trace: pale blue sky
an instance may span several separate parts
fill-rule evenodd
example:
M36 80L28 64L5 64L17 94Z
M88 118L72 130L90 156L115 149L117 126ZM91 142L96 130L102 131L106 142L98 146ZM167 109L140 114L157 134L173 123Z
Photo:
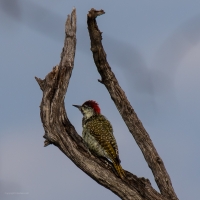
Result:
M128 98L149 134L169 173L176 193L181 200L195 200L199 198L200 178L199 144L200 116L200 89L200 0L175 0L161 1L157 0L105 1L89 0L85 1L53 0L14 0L0 0L0 92L1 96L0 113L0 199L4 200L67 199L108 199L113 200L119 198L108 190L99 185L80 170L55 146L43 147L43 137L44 131L40 119L39 110L42 94L33 76L43 78L59 62L64 38L64 27L67 14L71 13L73 7L77 8L77 48L74 68L65 101L68 117L80 135L81 133L81 114L71 104L81 104L85 101L91 99L95 100L100 104L102 112L113 124L114 132L118 145L123 168L140 177L149 178L153 186L157 189L153 176L145 161L141 152L121 118L105 87L97 81L100 77L95 66L90 49L90 43L86 20L86 14L92 8L105 10L106 14L97 19L99 27L103 34L103 44L111 67Z

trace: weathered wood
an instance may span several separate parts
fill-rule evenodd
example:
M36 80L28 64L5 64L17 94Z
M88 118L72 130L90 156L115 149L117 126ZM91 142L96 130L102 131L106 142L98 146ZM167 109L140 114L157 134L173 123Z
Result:
M96 157L90 153L88 151L83 142L82 137L79 136L67 117L65 109L64 100L74 65L74 61L76 46L76 11L74 8L72 12L68 18L65 27L65 40L63 49L61 55L61 60L59 65L55 66L51 72L42 80L36 77L36 79L43 93L42 101L40 107L41 120L45 131L44 138L45 138L44 147L52 144L58 147L73 163L97 182L106 188L107 188L124 200L128 200L132 199L137 200L168 200L154 189L153 189L148 179L143 178L139 178L127 171L125 171L126 175L126 179L123 180L118 177L112 164L112 163L105 159ZM103 11L98 11L100 15ZM103 83L105 84L105 79L103 79Z
M156 182L160 190L162 195L167 198L176 200L178 199L175 193L171 182L170 177L167 172L163 162L155 148L149 136L128 100L124 92L120 86L118 82L107 61L105 52L101 41L102 39L102 33L98 28L96 20L96 17L105 13L103 10L99 10L91 9L88 14L87 22L88 24L88 29L91 41L91 50L93 54L94 61L99 72L101 76L101 83L104 84L110 94L110 95L122 117L128 128L131 133L132 134L141 150L148 165L152 171Z

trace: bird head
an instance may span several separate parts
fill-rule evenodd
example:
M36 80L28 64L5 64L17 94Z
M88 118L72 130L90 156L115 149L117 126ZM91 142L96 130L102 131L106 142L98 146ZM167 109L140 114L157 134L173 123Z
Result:
M100 114L100 108L97 102L96 102L92 100L89 100L87 101L81 105L72 105L78 108L81 112L86 119L87 117L87 119L96 114Z

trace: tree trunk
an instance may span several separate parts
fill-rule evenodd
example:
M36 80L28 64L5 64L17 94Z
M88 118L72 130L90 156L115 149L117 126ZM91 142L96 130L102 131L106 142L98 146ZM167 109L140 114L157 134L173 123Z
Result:
M90 10L88 16L88 26L91 42L91 48L96 66L102 78L101 83L105 85L124 120L129 129L143 153L146 160L153 173L161 194L156 191L151 185L150 180L143 178L139 178L125 170L126 178L124 179L119 178L111 162L105 159L97 157L89 153L83 142L82 137L79 136L67 117L65 109L64 100L71 75L74 65L74 61L76 46L76 11L74 8L70 16L68 16L65 27L65 39L64 46L62 51L60 64L54 67L52 71L46 76L44 80L35 77L43 93L43 97L40 107L40 112L41 118L45 132L44 137L45 139L44 146L51 144L56 146L78 167L98 183L112 191L121 198L126 200L130 199L145 200L165 200L178 199L173 189L169 175L168 175L163 162L159 156L149 136L127 99L124 92L119 85L117 80L106 59L106 54L101 43L102 38L95 19L98 15L105 14L103 10L97 11L93 9Z

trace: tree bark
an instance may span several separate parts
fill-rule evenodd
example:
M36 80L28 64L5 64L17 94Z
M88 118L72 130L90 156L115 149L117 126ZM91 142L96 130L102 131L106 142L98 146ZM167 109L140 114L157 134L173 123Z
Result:
M87 20L89 33L91 41L91 50L93 54L94 61L101 76L102 80L99 81L104 84L110 94L110 95L122 117L128 128L131 133L136 141L142 152L148 165L152 171L156 182L160 190L162 195L170 199L178 199L175 193L169 176L166 170L163 162L156 150L149 136L128 100L126 96L124 91L120 87L118 82L107 61L105 52L103 46L101 42L102 38L96 22L96 17L105 13L103 10L99 10L91 9L88 14Z
M128 127L130 131L134 136L155 176L161 192L161 194L152 188L151 184L148 179L138 177L125 170L126 178L122 180L116 173L112 163L105 159L97 157L91 154L85 146L81 137L77 133L75 129L67 117L67 114L65 110L64 100L73 68L76 46L76 11L74 8L70 16L68 16L65 27L65 40L63 49L61 55L61 60L59 65L55 66L51 72L42 80L39 78L35 77L43 93L43 97L40 107L41 120L45 131L44 138L45 138L44 147L52 144L58 147L72 162L89 176L104 187L109 189L121 198L126 200L130 199L145 200L158 200L177 199L172 187L170 179L164 167L164 165L161 159L158 155L148 135L133 110L119 85L106 60L106 56L101 43L101 34L98 29L95 18L99 15L104 13L102 10L100 11L91 10L88 15L88 27L91 39L91 47L96 65L102 77L102 82L107 88L110 94Z

